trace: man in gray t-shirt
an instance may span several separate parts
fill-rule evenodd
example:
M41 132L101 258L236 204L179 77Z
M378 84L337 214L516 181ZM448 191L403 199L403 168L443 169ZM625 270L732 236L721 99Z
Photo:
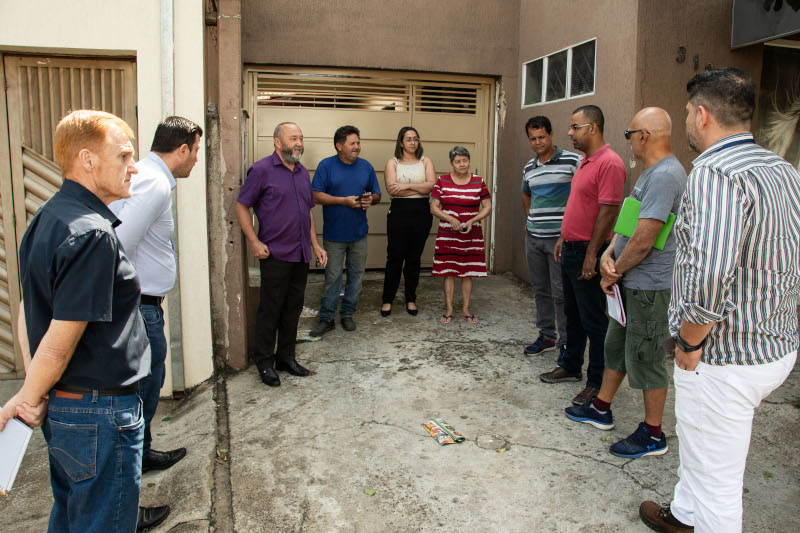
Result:
M631 147L633 158L646 166L630 196L641 203L637 225L631 238L616 233L600 262L601 286L608 296L614 296L613 285L619 286L626 317L626 327L615 320L610 320L605 341L605 368L601 389L597 396L583 405L567 408L566 417L606 430L614 427L610 406L616 392L627 374L631 388L643 390L645 419L629 437L611 446L611 453L620 457L633 458L667 453L668 447L661 425L668 384L665 350L660 343L669 337L667 318L676 245L674 236L671 231L662 250L652 248L670 213L677 214L687 180L686 172L670 150L671 119L665 110L657 108L645 108L635 115L625 135Z

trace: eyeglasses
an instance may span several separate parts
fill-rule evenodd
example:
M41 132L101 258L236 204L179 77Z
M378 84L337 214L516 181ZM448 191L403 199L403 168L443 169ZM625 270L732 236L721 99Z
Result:
M410 143L419 143L421 139L417 138L407 138L403 141Z
M576 130L577 130L584 127L592 125L594 123L585 123L587 124L579 125L575 124L571 124L569 129Z
M625 130L624 133L626 140L630 140L632 134L638 132L643 132L649 135L650 135L650 132L646 130L642 129L638 129L636 130Z

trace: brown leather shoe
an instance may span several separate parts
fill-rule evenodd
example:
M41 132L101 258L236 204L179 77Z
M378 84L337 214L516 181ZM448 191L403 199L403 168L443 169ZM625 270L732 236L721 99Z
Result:
M676 533L693 532L695 527L684 524L676 519L672 514L669 505L662 506L655 502L651 501L645 501L640 506L639 514L642 522L652 530L665 533Z
M556 367L553 371L541 374L540 375L540 380L546 383L575 382L582 380L582 373L580 372L574 374L568 372L561 367Z
M593 387L586 386L582 391L575 396L572 401L573 405L580 406L597 396L600 390Z

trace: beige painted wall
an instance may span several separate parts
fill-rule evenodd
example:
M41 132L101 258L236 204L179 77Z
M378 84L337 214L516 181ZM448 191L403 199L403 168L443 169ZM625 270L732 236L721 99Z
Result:
M155 0L133 3L122 0L42 0L24 3L16 0L0 0L0 47L3 51L89 55L105 55L137 57L138 132L138 157L147 155L157 123L164 117L161 106L160 14L159 2ZM210 377L213 371L211 341L208 254L208 236L206 224L206 188L205 147L202 143L199 159L190 177L178 182L178 228L181 251L180 264L185 386L190 387ZM203 2L199 0L174 2L175 96L175 112L204 126L205 120L203 50ZM163 390L171 394L172 386L168 380Z
M521 172L524 164L534 156L523 130L527 118L538 115L547 115L553 126L555 144L568 150L575 151L567 135L571 112L579 106L591 104L599 106L603 111L605 119L605 140L627 163L629 148L622 134L631 118L634 105L637 22L637 3L627 0L609 0L603 3L603 9L598 11L596 1L586 0L554 3L530 0L523 0L520 13L519 49L518 70L527 62L593 38L597 39L594 95L575 98L549 104L521 108L521 81L517 82L514 98L509 101L509 126L513 129L515 152L513 181L516 187L512 198L505 199L513 212L510 231L513 245L513 272L522 279L529 280L525 255L525 213L520 200Z

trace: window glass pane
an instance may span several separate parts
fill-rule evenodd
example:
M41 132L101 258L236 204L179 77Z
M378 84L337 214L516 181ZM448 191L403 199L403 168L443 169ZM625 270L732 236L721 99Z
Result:
M571 81L570 96L577 96L593 92L594 88L595 60L595 49L596 41L591 41L575 47L572 50Z
M567 50L548 56L548 63L546 89L546 100L549 101L566 98L566 78Z
M526 78L525 83L524 105L528 105L540 103L542 98L543 59L539 59L525 65L525 74Z

